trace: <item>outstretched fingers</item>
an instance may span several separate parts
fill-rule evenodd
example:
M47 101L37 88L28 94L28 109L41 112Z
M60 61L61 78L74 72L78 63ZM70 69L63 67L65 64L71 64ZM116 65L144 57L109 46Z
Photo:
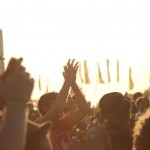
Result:
M77 72L79 65L78 67L78 62L76 62L74 66L74 67Z
M74 58L71 62L71 66L73 66L73 65L75 61L75 60Z
M67 63L67 66L70 66L70 60L71 62L70 58Z

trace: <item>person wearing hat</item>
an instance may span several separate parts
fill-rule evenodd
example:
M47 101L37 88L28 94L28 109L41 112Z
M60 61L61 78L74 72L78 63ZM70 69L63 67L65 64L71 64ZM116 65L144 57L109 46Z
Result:
M132 143L130 121L129 122L130 114L130 105L129 103L124 97L121 93L117 92L110 92L112 93L108 93L103 96L102 97L99 102L99 111L97 115L96 116L101 123L107 120L107 124L109 133L111 137L112 146L112 150L131 150L132 148Z

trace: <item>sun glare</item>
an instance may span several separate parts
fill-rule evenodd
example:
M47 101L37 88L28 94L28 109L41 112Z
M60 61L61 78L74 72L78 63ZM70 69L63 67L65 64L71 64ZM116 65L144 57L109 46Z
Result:
M150 1L144 1L126 0L123 4L118 0L113 1L109 0L105 1L82 1L78 0L73 3L68 0L63 1L33 0L20 1L14 0L10 1L6 0L0 5L0 26L3 31L3 33L5 64L7 64L10 57L24 57L24 64L35 80L35 86L33 94L33 99L38 99L40 95L46 92L47 84L49 87L49 91L59 91L63 83L63 77L62 75L63 67L69 58L72 59L74 58L82 64L82 76L84 80L84 70L83 63L86 59L91 85L81 84L80 85L83 89L88 100L92 99L92 103L95 104L101 95L110 91L119 91L123 93L126 91L133 92L137 90L142 91L149 87L149 68L150 64L149 60L150 50L149 38L150 32L149 24L150 25L149 17L150 13ZM130 66L132 69L132 74L134 82L134 89L129 91L128 70ZM99 63L101 74L105 83L101 84L97 83L97 63ZM120 79L119 84L116 80L116 65L117 59L119 62ZM109 59L109 65L111 81L110 83L108 82L107 67L106 60ZM41 75L42 89L40 92L38 85L39 75Z

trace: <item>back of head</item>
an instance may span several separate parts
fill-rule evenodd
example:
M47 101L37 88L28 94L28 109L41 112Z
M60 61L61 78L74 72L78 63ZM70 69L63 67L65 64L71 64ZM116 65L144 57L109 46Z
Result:
M136 92L135 94L134 92L133 99L135 102L138 97L142 97L144 95L140 92Z
M148 97L141 97L137 98L137 100L135 102L135 104L138 110L139 113L140 111L140 114L145 112L149 107L149 101Z
M129 102L125 100L122 94L118 92L113 92L106 94L100 99L99 103L100 113L99 112L100 116L100 120L103 121L106 119L108 120L108 126L114 126L118 124L116 123L119 123L125 116L129 115L129 110L130 106Z
M58 94L59 93L53 92L49 92L51 93L47 93L41 96L38 102L38 107L39 111L43 116L45 113L44 108L50 107L51 104L55 101Z

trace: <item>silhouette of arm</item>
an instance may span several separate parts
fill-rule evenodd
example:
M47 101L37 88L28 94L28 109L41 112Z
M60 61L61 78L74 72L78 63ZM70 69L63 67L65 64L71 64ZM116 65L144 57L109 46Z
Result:
M80 90L77 84L75 83L77 82L73 82L72 87L73 90L75 94L76 100L77 105L78 103L78 109L73 112L67 116L68 118L68 120L70 128L74 126L80 121L89 113L90 109L88 104L87 101L86 101L84 96Z
M67 61L69 62L65 65L63 75L65 76L65 80L63 85L57 97L53 107L52 108L46 115L42 116L35 121L38 123L42 123L46 121L50 121L54 123L59 117L59 115L64 107L70 87L72 83L73 81L74 83L76 73L77 71L77 62L75 65L74 62L75 60L70 61L70 60Z
M0 149L3 150L24 150L25 144L26 127L25 116L25 112L26 104L29 99L30 98L33 87L33 79L30 79L30 75L29 74L25 72L25 69L21 64L22 59L18 59L12 58L9 63L5 73L2 76L0 80L0 94L5 98L7 102L6 107L6 111L0 127Z

